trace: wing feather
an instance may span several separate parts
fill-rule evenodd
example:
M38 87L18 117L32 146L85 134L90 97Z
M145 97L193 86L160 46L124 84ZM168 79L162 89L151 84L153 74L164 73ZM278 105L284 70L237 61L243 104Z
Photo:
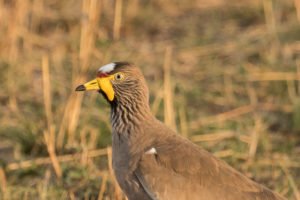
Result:
M189 141L177 135L172 136L156 142L154 146L158 154L144 154L138 164L136 175L147 193L154 199L198 199L213 200L217 199L232 200L237 199L252 200L283 200L285 199L261 185L254 182L224 162L218 159L203 149Z

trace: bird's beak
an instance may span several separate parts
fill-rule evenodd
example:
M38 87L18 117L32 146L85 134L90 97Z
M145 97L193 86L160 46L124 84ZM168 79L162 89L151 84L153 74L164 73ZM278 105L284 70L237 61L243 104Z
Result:
M99 90L103 91L106 95L109 101L113 101L114 97L114 90L112 86L111 79L113 79L113 76L110 76L106 77L97 77L97 78L86 83L82 85L80 85L74 90L78 91L95 90Z

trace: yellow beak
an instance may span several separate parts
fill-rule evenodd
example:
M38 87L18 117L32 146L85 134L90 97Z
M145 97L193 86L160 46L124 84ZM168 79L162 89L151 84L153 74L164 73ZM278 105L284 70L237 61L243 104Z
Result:
M113 101L114 97L114 91L112 86L111 79L113 79L113 76L108 76L110 77L100 77L102 78L97 77L97 78L86 83L82 85L80 85L74 90L78 91L95 90L99 90L103 91L106 95L109 101Z

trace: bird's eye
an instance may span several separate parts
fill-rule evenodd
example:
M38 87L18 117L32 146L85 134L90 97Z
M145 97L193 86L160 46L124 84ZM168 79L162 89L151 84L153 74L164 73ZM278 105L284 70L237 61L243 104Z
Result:
M122 80L124 77L125 76L121 73L119 73L115 75L115 80Z

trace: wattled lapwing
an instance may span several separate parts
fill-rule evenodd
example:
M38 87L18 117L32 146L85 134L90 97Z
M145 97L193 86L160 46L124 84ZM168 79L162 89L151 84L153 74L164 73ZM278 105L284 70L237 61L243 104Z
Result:
M150 110L148 102L149 98L149 93L146 82L140 69L133 64L125 62L115 62L106 65L100 68L97 74L97 78L91 81L77 87L75 91L95 90L99 91L110 104L111 108L112 138L112 164L117 181L129 200L244 200L283 200L284 198L263 186L251 180L224 162L218 159L208 152L176 133L154 117Z

